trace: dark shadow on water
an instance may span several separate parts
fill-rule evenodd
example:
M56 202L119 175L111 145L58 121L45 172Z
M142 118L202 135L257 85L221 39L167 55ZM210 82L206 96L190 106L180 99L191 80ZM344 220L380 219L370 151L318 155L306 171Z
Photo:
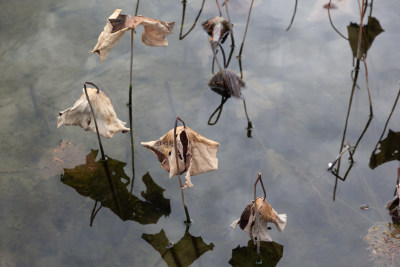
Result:
M157 234L143 234L142 238L147 242L157 251L158 251L161 257L160 261L164 260L166 264L170 267L184 267L189 266L193 263L202 255L208 251L213 250L214 243L206 244L201 237L197 237L193 236L189 233L189 226L187 226L185 232L184 236L175 244L171 244L166 235L163 229ZM160 264L155 264L156 267Z
M73 188L82 196L89 197L95 201L91 216L90 225L92 225L93 221L99 210L103 207L109 208L114 213L123 221L130 220L135 221L141 224L153 224L157 222L162 215L167 216L171 213L170 200L164 198L163 193L164 189L160 187L156 184L148 173L142 176L142 180L147 188L146 192L141 192L142 200L128 191L127 187L132 181L125 173L124 169L126 163L107 157L106 163L101 160L95 161L99 150L92 150L86 157L86 164L80 165L72 169L64 169L64 173L61 177L61 181L65 184ZM105 167L106 165L110 173L108 177Z
M380 138L374 149L371 154L370 161L369 165L371 169L373 169L384 163L391 161L396 160L400 161L400 132L396 132L390 129L387 134L386 138L383 138L392 115L397 105L399 99L400 93L400 88L395 100L391 111L386 122Z
M258 259L257 250L257 246L255 245L253 240L249 240L247 246L243 247L239 246L232 250L232 257L228 263L232 266L241 266L245 267L264 266L272 267L277 265L283 255L283 246L275 242L271 242L263 241L260 242L260 246L261 264L256 264Z

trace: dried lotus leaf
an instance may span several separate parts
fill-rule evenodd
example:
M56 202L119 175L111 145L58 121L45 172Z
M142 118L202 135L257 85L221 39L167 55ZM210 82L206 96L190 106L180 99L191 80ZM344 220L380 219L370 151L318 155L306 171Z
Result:
M103 31L98 38L98 41L92 51L100 56L102 62L104 62L110 51L118 42L125 32L136 28L140 25L143 25L144 29L142 36L142 41L149 46L168 46L168 42L166 36L173 32L174 22L167 23L156 19L149 18L142 16L132 16L120 14L123 9L116 9L112 15L108 19Z
M208 139L187 127L180 126L176 128L177 138L176 136L179 173L180 174L187 172L185 186L183 187L192 187L193 185L190 179L191 176L218 169L218 160L216 156L219 147L219 143ZM144 142L141 143L142 145L153 152L157 156L162 168L168 172L170 178L178 174L174 144L174 129L173 129L156 141Z
M87 92L95 114L99 132L100 135L109 138L113 138L114 134L120 131L124 133L131 130L125 126L126 123L118 119L110 99L101 91L91 88L87 88ZM75 102L74 106L62 111L60 111L57 120L58 124L58 128L63 125L74 125L79 126L86 130L90 130L96 134L96 129L95 124L88 101L84 92L81 97Z

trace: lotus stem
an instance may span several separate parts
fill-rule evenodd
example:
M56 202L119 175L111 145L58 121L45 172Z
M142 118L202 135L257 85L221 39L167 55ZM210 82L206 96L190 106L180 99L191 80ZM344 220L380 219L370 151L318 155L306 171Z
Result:
M222 112L223 106L226 101L227 101L228 97L226 97L222 96L221 101L221 103L211 115L208 121L208 125L212 125L212 126L216 124L218 121ZM211 122L212 119L217 112L218 112L217 118L216 118L214 122Z
M222 17L221 9L219 4L218 0L216 0L216 2L219 12L219 16Z
M88 95L86 85L88 84L94 86L98 90L97 93L99 94L100 89L93 83L89 82L84 82L84 89L85 93L89 106L91 110L92 116L95 124L96 132L98 139L100 149L102 158L103 161L107 161L106 160L102 144L100 136L96 119L95 114Z
M245 41L247 34L248 27L250 19L252 8L254 1L255 0L252 0L249 10L247 20L246 26L242 42L239 52L238 58L241 59L243 49Z
M331 18L330 12L331 2L333 0L330 0L328 6L328 15L330 23L333 29L343 38L347 40L350 40L347 38L335 27ZM296 6L297 4L297 0L296 1ZM287 31L289 29L288 27Z
M254 184L254 201L255 209L257 233L257 263L260 263L261 258L260 249L260 226L259 215L256 198L256 187L258 182L260 182L263 190L264 192L264 197L263 201L265 201L266 197L266 193L262 180L261 175L261 171L260 173L259 171L258 176Z
M134 184L135 176L134 156L134 145L133 128L133 118L132 111L132 107L130 104L129 109L129 114L130 130L131 128L130 132L131 150L132 158L131 162L132 166L132 173L131 186L130 193L132 193Z
M130 77L129 94L129 101L128 105L131 106L132 104L132 81L133 63L133 51L134 33L134 29L131 29L131 44L130 67Z
M178 120L182 122L184 126L185 129L186 127L184 121L177 116L176 118L174 130L174 146L176 162L177 169L178 175L178 179L180 187L182 202L184 207L186 218L185 224L190 225L191 223L191 221L187 206L186 206L183 189L183 185L181 180L179 168L178 155L177 145L176 138L176 132Z
M298 0L295 1L295 6L292 18L290 23L287 29L285 30L288 31L290 29L294 21L295 16L297 11L297 8Z
M198 14L192 26L188 31L188 32L183 35L182 36L184 22L185 18L185 14L186 6L187 1L185 0L183 2L182 0L183 8L182 13L182 17L180 33L179 40L181 40L185 38L194 28L202 12L204 6L205 0L202 1L202 4Z
M368 76L368 70L366 61L366 57L365 53L362 57L362 60L364 63L366 78L366 83L367 89L369 100L370 116L371 118L373 115L372 101L369 87Z

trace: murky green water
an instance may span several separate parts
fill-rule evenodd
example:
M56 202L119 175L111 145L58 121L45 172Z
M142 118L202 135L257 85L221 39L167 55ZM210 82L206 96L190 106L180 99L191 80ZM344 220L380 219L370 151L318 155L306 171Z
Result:
M206 86L211 78L212 55L207 36L200 23L219 14L214 1L206 1L194 31L179 41L183 4L179 1L141 1L138 14L176 22L174 34L168 36L169 46L160 48L147 47L135 37L133 76L133 112L134 154L133 167L129 134L118 134L112 139L102 139L118 195L117 206L101 168L96 167L98 145L96 135L76 127L57 127L56 117L59 111L71 106L80 95L83 82L90 81L99 85L111 99L120 119L129 122L128 97L130 43L128 35L124 36L103 64L91 51L110 14L119 7L127 14L135 13L136 1L42 1L2 2L0 12L0 120L1 152L0 173L0 266L168 266L230 266L231 258L240 258L238 246L254 250L246 233L229 227L253 197L253 185L258 172L262 173L269 203L280 213L287 213L288 221L285 231L280 234L272 224L272 235L275 251L283 246L283 255L278 266L373 266L374 262L364 238L372 225L392 221L384 205L392 199L397 172L398 160L388 161L372 170L369 166L371 156L380 138L385 139L390 130L400 132L400 111L397 105L384 131L399 89L400 33L399 4L395 1L373 2L372 14L385 31L376 37L367 55L368 77L374 116L368 125L369 107L364 64L361 63L344 140L358 146L353 156L355 163L343 182L325 169L340 151L352 89L353 56L349 42L338 35L330 24L323 1L299 1L296 17L290 30L286 31L293 13L295 2L255 1L242 59L243 77L247 87L243 92L249 117L254 126L248 139L247 122L242 100L230 99L225 103L218 124L207 126L208 119L221 102L221 97ZM154 155L139 143L157 139L173 127L176 114L192 129L221 144L218 154L219 170L193 177L194 188L185 190L186 202L194 224L187 228L177 178L168 179L168 174L160 168ZM244 31L250 2L231 0L229 5L236 46L229 68L239 74L237 56ZM332 19L337 29L347 37L347 25L360 20L357 1L337 1L338 8L331 10ZM190 28L200 9L201 1L191 1L187 3L183 33ZM338 174L343 177L350 166L345 153ZM81 176L69 175L69 170L82 168ZM398 138L387 146L398 147ZM173 249L165 249L169 242L175 244ZM229 51L229 38L223 47ZM369 210L359 209L367 203Z

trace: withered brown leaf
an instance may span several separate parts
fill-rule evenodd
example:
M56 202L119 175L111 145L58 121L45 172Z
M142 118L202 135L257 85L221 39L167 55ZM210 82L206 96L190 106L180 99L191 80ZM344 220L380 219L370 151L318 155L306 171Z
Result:
M167 23L159 20L142 16L133 16L120 14L123 9L116 9L112 15L108 19L103 31L98 38L98 42L91 52L98 54L103 62L108 55L112 47L114 47L126 31L134 29L143 24L144 30L142 36L142 41L149 46L168 46L168 42L166 36L172 33L175 22L171 22Z
M208 139L198 133L187 127L180 126L176 128L177 138L178 162L180 174L187 172L185 176L186 180L184 188L193 186L189 177L199 174L218 169L218 160L216 156L219 147L219 143ZM141 142L142 145L153 152L157 156L162 168L168 172L170 178L178 174L178 170L176 165L176 161L174 145L174 128L157 140L148 142Z

